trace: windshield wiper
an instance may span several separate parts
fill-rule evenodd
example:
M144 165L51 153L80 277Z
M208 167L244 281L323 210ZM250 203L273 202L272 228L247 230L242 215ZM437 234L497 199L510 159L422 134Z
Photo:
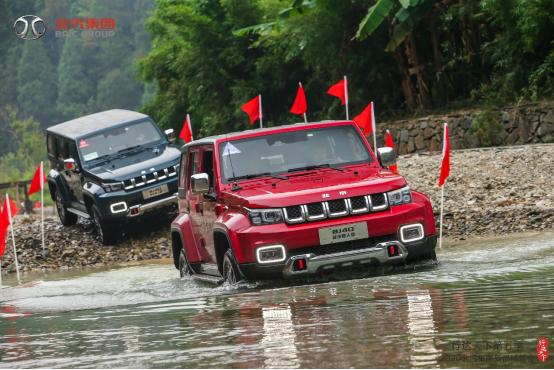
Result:
M143 145L137 145L135 146L134 146L120 150L116 153L120 153L126 151L130 151L130 150L138 148L142 146Z
M255 178L260 177L270 176L270 173L268 172L265 173L251 174L235 177L226 179L229 181L234 181L244 179L251 179Z
M323 164L321 165L312 165L303 167L293 168L288 170L289 173L293 172L308 171L321 168L328 168L344 172L344 171L348 171L348 169L342 168L334 167L329 164Z
M110 159L107 158L111 156L114 154L107 154L93 159L91 160L86 162L91 162L100 160L101 159L106 159L109 163Z

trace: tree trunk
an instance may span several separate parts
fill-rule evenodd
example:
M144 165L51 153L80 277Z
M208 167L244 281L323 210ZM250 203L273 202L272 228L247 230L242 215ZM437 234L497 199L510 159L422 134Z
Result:
M431 35L431 39L433 44L433 56L435 73L439 77L438 84L438 93L437 100L442 103L445 102L446 96L447 93L442 61L440 55L440 44L438 35L436 30L435 17L434 11L428 16L429 20L429 27Z
M409 63L413 66L410 70L410 74L415 74L417 78L417 87L418 89L417 96L420 107L423 110L430 108L430 96L427 85L425 83L423 75L424 65L420 63L418 55L417 50L414 34L413 30L408 36L406 40L406 50Z
M416 109L417 105L415 94L415 90L412 84L411 79L406 62L402 54L401 45L394 50L394 56L397 62L398 67L400 73L402 86L405 98L406 107L408 111L412 111Z

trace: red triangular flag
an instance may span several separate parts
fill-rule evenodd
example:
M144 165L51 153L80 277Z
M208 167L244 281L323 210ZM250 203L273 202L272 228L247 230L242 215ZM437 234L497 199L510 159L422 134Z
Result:
M35 208L41 208L41 202L39 201L35 204Z
M44 188L44 184L46 181L46 177L44 174L42 167L42 161L36 171L29 189L28 194L29 195L33 194ZM41 177L42 174L42 179Z
M391 136L389 130L387 130L386 142L385 146L388 147L392 148L394 151L394 144ZM396 163L394 166L389 166L389 170L396 172L398 172Z
M346 77L346 75L342 81L334 85L329 89L327 93L334 96L339 97L342 101L342 105L344 105L348 103L348 86Z
M295 114L299 114L303 116L306 113L307 109L307 105L304 91L302 86L300 82L299 87L295 101L291 110L291 112Z
M440 177L439 182L439 187L443 186L450 172L450 151L449 142L448 129L448 125L449 124L445 123L444 131L443 148L443 153L441 169Z
M353 121L357 123L361 127L364 129L364 135L368 135L370 133L374 132L375 122L374 124L373 103L370 103L364 110L361 114L354 118Z
M3 255L5 250L5 237L7 233L7 226L4 221L4 217L2 217L1 206L0 208L0 257L1 259Z
M188 113L182 130L179 137L184 139L186 144L187 143L193 141L193 136L191 122L189 114Z
M260 100L260 96L258 96L241 107L241 109L249 115L251 124L254 124L254 121L259 119L262 117L262 113Z
M4 220L4 227L6 227L7 228L10 224L11 226L11 220L19 210L18 209L11 199L6 194L6 198L4 204L2 216Z

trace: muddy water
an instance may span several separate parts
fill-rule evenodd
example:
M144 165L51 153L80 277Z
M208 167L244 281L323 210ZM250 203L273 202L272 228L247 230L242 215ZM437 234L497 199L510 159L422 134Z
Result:
M0 294L0 368L73 368L78 367L113 368L253 368L438 367L488 368L521 367L554 368L554 357L540 363L536 351L538 340L545 336L554 347L554 233L544 233L497 239L482 239L451 244L438 252L439 263L417 265L365 279L293 287L270 283L253 286L216 287L189 279L180 279L170 260L155 263L127 265L109 269L29 276L19 287L13 279L4 280L5 287Z

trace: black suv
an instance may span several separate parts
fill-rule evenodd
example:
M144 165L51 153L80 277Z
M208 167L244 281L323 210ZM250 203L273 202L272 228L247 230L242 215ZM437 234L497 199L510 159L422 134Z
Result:
M68 226L76 223L78 216L88 219L92 217L95 228L104 244L112 244L116 242L120 225L132 219L139 219L146 213L154 211L168 211L177 207L178 170L180 154L179 150L170 146L174 138L173 130L167 130L164 135L149 116L136 112L117 109L98 113L76 119L50 127L47 131L48 156L51 170L48 175L48 183L51 196L55 202L62 225Z

